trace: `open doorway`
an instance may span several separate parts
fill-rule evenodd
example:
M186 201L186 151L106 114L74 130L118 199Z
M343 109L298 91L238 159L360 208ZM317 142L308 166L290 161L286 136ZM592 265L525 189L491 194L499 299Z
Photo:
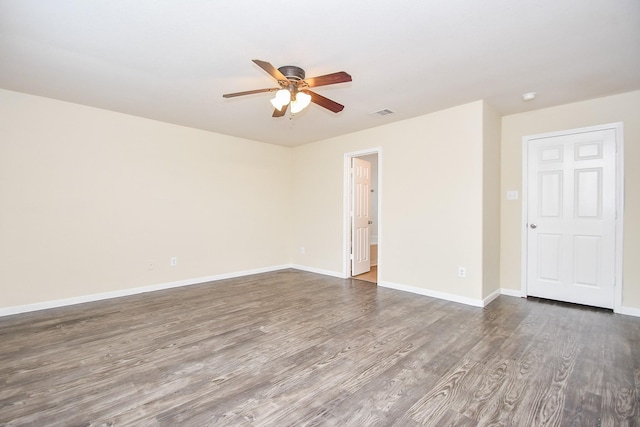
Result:
M374 283L378 282L379 251L380 237L380 207L381 203L380 190L381 173L380 166L380 148L354 153L345 154L345 262L344 267L345 277L351 277Z

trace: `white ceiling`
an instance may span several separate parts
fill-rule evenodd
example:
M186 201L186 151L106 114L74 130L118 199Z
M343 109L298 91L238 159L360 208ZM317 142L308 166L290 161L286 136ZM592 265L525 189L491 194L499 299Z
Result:
M154 0L0 0L0 88L23 92L280 145L295 146L483 99L504 115L640 89L640 0L409 0L387 1L367 0L279 1L250 0L184 1ZM268 60L276 67L295 64L306 70L307 78L344 70L353 76L353 82L315 88L316 92L346 106L337 115L314 104L294 117L272 118L271 94L265 93L224 100L221 94L277 86L274 80L250 59ZM525 104L520 95L533 90L539 94L536 100ZM376 118L367 113L389 108L396 114Z

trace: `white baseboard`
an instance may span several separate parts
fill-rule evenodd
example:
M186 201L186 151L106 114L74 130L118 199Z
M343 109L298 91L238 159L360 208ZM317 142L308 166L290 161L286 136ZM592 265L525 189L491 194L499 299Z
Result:
M305 266L296 264L289 265L290 269L291 268L309 272L325 275L344 279L345 278L346 278L343 273L327 270L310 267Z
M292 268L292 265L282 265L222 274L188 279L176 281L120 290L69 298L43 302L11 307L0 308L0 317L29 312L72 305L144 293L167 289L198 284L232 278Z
M24 305L20 306L0 308L0 317L29 312L78 304L156 291L166 289L192 285L257 274L282 270L291 268L314 273L345 279L346 277L342 273L294 264L282 265L195 278L176 281L114 291ZM494 292L482 300L469 298L447 293L389 282L379 281L378 286L407 292L477 307L484 307L501 295L517 297L523 297L522 291L502 288ZM640 317L640 308L623 307L615 313L632 316Z
M502 290L498 289L497 290L493 292L489 295L483 299L483 307L485 307L490 303L501 295L501 291Z
M619 311L616 311L617 314L629 315L630 316L640 317L640 310L639 308L625 307L621 307Z
M522 291L520 290L516 290L504 288L500 288L500 293L503 295L515 297L523 297Z
M455 302L478 307L484 307L485 304L484 300L469 298L447 293L421 288L383 281L379 281L378 286L399 290L412 293L435 298Z

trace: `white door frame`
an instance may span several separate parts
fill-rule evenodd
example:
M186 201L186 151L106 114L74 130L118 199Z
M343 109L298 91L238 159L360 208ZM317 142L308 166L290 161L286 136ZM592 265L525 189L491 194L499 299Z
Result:
M616 148L616 229L615 233L616 247L614 293L614 313L620 313L622 306L623 262L624 186L624 157L623 122L573 129L563 131L524 136L522 142L522 190L521 271L521 289L523 298L527 296L528 241L528 226L527 222L528 204L528 172L527 168L528 162L528 144L530 140L543 138L554 137L587 132L607 130L611 129L615 130Z
M351 277L351 233L350 229L351 225L351 186L352 182L351 173L351 168L352 158L356 157L360 157L372 154L377 154L378 158L377 186L378 206L378 222L377 226L378 236L378 247L380 247L383 240L382 223L382 169L381 165L382 151L382 147L376 147L359 151L344 153L344 160L343 221L343 277L347 278ZM378 253L378 275L381 262L380 251Z

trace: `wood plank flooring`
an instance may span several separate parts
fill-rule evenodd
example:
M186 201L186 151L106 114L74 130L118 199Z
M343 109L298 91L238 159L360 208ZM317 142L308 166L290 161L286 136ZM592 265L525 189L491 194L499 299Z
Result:
M140 295L0 318L0 425L9 426L419 426L639 426L640 348L640 319L583 307L503 296L482 309L383 288L358 280L345 280L293 270L275 272Z
M352 277L353 279L362 280L373 283L377 283L377 266L371 266L369 272L366 272L362 274L355 276Z

